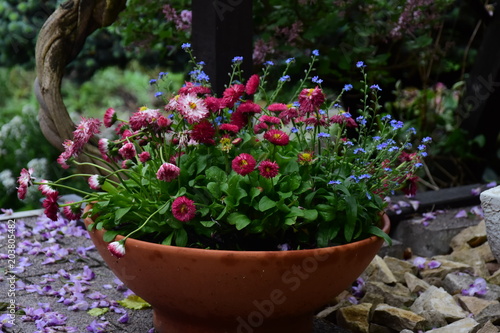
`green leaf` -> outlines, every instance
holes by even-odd
[[[87,311],[88,314],[95,317],[98,317],[103,315],[109,311],[109,308],[105,307],[106,308],[94,308]]]
[[[207,184],[207,188],[210,193],[216,198],[220,198],[222,195],[221,187],[220,187],[219,183],[213,182],[211,182]]]
[[[225,172],[223,170],[216,166],[212,166],[205,171],[205,174],[208,181],[220,182],[224,182],[227,180],[227,176]]]
[[[384,239],[385,242],[390,246],[392,246],[392,241],[391,237],[378,227],[374,226],[370,226],[367,231],[372,235],[374,235]]]
[[[132,207],[133,206],[128,206],[130,207],[120,208],[115,211],[115,221],[120,221],[122,217],[128,213]]]
[[[216,224],[216,221],[200,221],[200,224],[205,227],[208,228],[209,228]]]
[[[118,231],[114,230],[106,230],[106,231],[103,236],[103,240],[106,242],[112,242],[119,233]]]
[[[175,242],[177,246],[181,246],[182,247],[186,246],[188,240],[188,236],[186,231],[182,228],[181,229],[177,229],[175,232]]]
[[[251,221],[245,214],[236,212],[232,212],[228,217],[227,220],[229,224],[234,225],[235,225],[237,230],[241,230],[247,226],[251,223]]]
[[[344,234],[347,242],[351,241],[355,230],[357,219],[357,203],[356,199],[352,196],[345,196],[346,204],[346,224],[344,227]]]
[[[172,243],[172,239],[174,234],[173,232],[171,233],[163,240],[161,244],[166,245],[171,245]]]
[[[117,302],[121,305],[126,308],[134,310],[138,310],[142,309],[149,308],[152,306],[137,295],[130,295],[125,299]]]
[[[263,196],[259,202],[259,209],[262,213],[263,212],[272,208],[276,207],[276,202],[272,200],[266,196]]]
[[[314,209],[307,209],[309,210],[304,210],[303,213],[304,219],[311,221],[313,221],[317,219],[318,215],[318,211]]]

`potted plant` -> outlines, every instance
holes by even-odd
[[[415,130],[383,113],[378,101],[379,85],[368,85],[363,61],[356,64],[362,75],[362,97],[359,110],[350,113],[341,106],[342,94],[354,88],[347,83],[336,98],[329,99],[321,86],[322,80],[311,74],[319,53],[312,50],[311,62],[290,101],[281,100],[279,95],[291,85],[288,70],[294,59],[288,59],[283,73],[272,89],[266,87],[272,62],[266,63],[262,75],[253,75],[244,83],[240,71],[241,57],[234,58],[229,84],[221,97],[212,95],[208,78],[203,71],[203,64],[192,57],[189,43],[184,45],[194,66],[190,81],[174,94],[158,92],[157,96],[166,100],[164,110],[142,107],[126,121],[120,120],[112,108],[105,111],[103,126],[116,128],[117,139],[100,138],[99,145],[101,156],[90,156],[91,162],[83,162],[78,159],[84,145],[100,131],[101,120],[83,118],[74,132],[74,139],[66,141],[58,161],[65,169],[71,164],[96,167],[100,174],[75,174],[68,177],[86,177],[92,192],[76,190],[84,198],[79,202],[58,204],[59,190],[66,188],[63,178],[55,181],[34,180],[30,170],[23,169],[19,178],[18,196],[22,199],[29,185],[36,184],[46,197],[43,203],[47,217],[56,218],[60,207],[69,219],[80,219],[83,204],[87,204],[84,215],[89,232],[101,255],[119,278],[131,289],[154,306],[155,328],[162,332],[306,332],[311,330],[313,312],[351,284],[370,262],[388,236],[389,220],[383,212],[387,204],[384,198],[400,188],[410,194],[415,191],[416,173],[430,138],[424,138],[413,152],[411,143]],[[162,73],[150,83],[155,86],[168,81],[168,74]]]

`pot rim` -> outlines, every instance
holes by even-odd
[[[273,255],[277,256],[284,255],[305,255],[324,252],[329,252],[334,248],[340,248],[365,246],[383,239],[374,235],[367,238],[350,243],[321,248],[295,250],[281,251],[259,250],[254,251],[242,250],[243,251],[233,250],[205,249],[198,248],[182,247],[171,245],[167,245],[149,242],[129,237],[126,241],[127,246],[138,247],[145,247],[153,250],[168,247],[172,250],[183,251],[208,255],[216,253],[219,255],[234,255],[244,253],[248,255],[259,256],[266,256]],[[389,235],[390,227],[390,220],[388,216],[385,212],[381,212],[382,227],[382,231]],[[94,230],[88,232],[95,232],[102,239],[105,230]],[[84,222],[86,227],[93,221],[90,217],[85,217]],[[121,235],[117,235],[113,241],[119,241],[126,237]],[[84,210],[85,213],[90,209],[90,205],[87,205]]]

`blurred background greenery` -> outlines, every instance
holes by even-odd
[[[432,136],[434,140],[423,181],[427,188],[440,188],[496,179],[496,161],[485,161],[492,164],[483,175],[475,174],[468,169],[468,162],[475,159],[474,150],[485,143],[481,136],[466,140],[457,110],[464,91],[464,83],[476,57],[485,29],[481,17],[472,11],[469,1],[431,0],[369,0],[365,1],[319,0],[254,0],[254,50],[253,61],[256,73],[265,61],[281,62],[293,56],[297,63],[290,75],[300,77],[308,61],[311,50],[318,49],[321,55],[317,70],[324,85],[332,92],[339,91],[346,83],[359,84],[359,73],[353,65],[360,60],[367,63],[371,81],[382,87],[386,111],[416,128],[421,137]],[[187,71],[187,57],[179,45],[190,40],[190,0],[156,1],[129,0],[126,9],[115,24],[90,36],[78,58],[69,65],[62,89],[65,103],[75,121],[82,115],[100,117],[109,106],[126,113],[144,105],[154,105],[158,103],[148,82],[162,71],[173,73],[180,86]],[[39,199],[34,192],[27,201],[22,203],[16,198],[16,180],[22,167],[37,165],[38,177],[55,178],[64,173],[54,162],[60,152],[46,141],[39,129],[37,119],[38,106],[32,90],[35,74],[34,69],[36,36],[44,22],[62,1],[50,0],[0,0],[0,83],[0,194],[0,208],[27,209],[39,206]],[[344,99],[346,107],[355,107],[360,97],[354,93]],[[479,2],[488,10],[494,8],[487,3]]]

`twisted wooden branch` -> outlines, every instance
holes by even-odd
[[[118,14],[125,8],[126,0],[69,0],[60,5],[44,24],[39,34],[36,46],[36,65],[37,77],[34,83],[34,90],[38,101],[40,105],[39,116],[40,127],[44,135],[52,145],[62,150],[62,144],[65,140],[71,139],[75,125],[71,119],[66,108],[61,95],[61,83],[66,67],[80,52],[87,37],[97,29],[111,25],[117,18]],[[96,139],[86,148],[88,153],[98,153]]]

